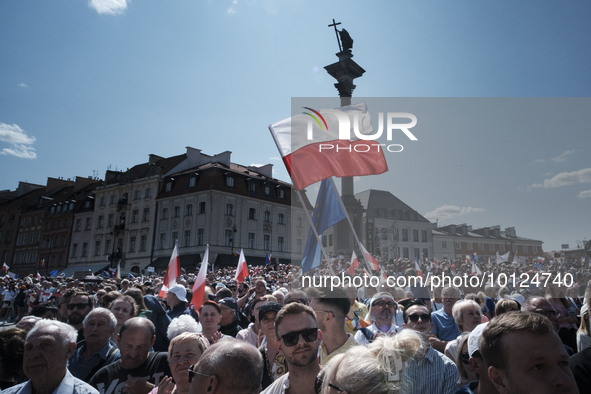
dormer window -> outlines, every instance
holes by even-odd
[[[278,192],[278,197],[282,199],[285,198],[285,193],[283,189],[279,189]]]
[[[234,187],[234,178],[230,177],[226,177],[226,186],[230,187]]]
[[[191,179],[190,177],[189,183],[189,187],[193,187],[196,186],[196,177],[192,177]]]
[[[254,184],[255,183],[249,182],[248,186],[248,190],[252,193],[255,193],[256,191],[256,185]]]
[[[166,192],[170,192],[172,188],[172,183],[170,182],[166,184],[165,190]]]
[[[265,186],[264,189],[264,194],[268,196],[269,194],[270,196],[270,188],[269,186]]]

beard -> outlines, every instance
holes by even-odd
[[[77,325],[82,324],[85,317],[81,314],[77,312],[72,312],[68,317],[68,323],[73,326]]]
[[[305,367],[311,364],[317,360],[317,355],[318,351],[310,351],[307,353],[299,354],[294,356],[293,354],[289,357],[286,356],[287,361],[294,366],[299,367]],[[311,350],[313,348],[309,347],[307,348]]]

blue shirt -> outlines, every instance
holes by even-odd
[[[53,393],[54,394],[100,394],[95,388],[75,377],[66,369],[66,374],[63,380]],[[1,392],[11,394],[33,394],[33,386],[31,380],[27,381],[27,382],[14,386]]]
[[[445,341],[450,341],[456,339],[461,333],[455,322],[454,318],[446,313],[444,309],[441,309],[431,314],[431,317],[433,325],[434,326],[433,331],[440,340]]]
[[[103,363],[102,367],[110,364],[120,359],[121,358],[120,351],[110,339],[109,341],[99,352],[92,355],[88,362],[84,365],[83,358],[83,354],[86,348],[86,344],[84,344],[75,350],[69,360],[68,368],[73,376],[79,379],[88,381],[93,376],[89,376],[91,372],[99,363]],[[111,348],[116,348],[112,353]],[[109,352],[111,352],[111,356],[109,357]]]
[[[406,383],[410,386],[409,394],[424,394],[428,393],[439,394],[454,394],[457,389],[457,384],[459,377],[459,373],[457,367],[454,362],[430,346],[424,357],[418,361],[411,357],[406,363],[405,375],[405,379],[409,379]]]

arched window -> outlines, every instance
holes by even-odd
[[[234,214],[234,208],[233,204],[227,204],[226,207],[226,215],[230,215],[233,216]]]

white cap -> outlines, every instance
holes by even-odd
[[[522,306],[525,301],[525,297],[522,295],[518,293],[512,293],[514,294],[506,295],[505,294],[504,298],[510,299],[515,301],[518,302],[520,307]]]
[[[468,352],[470,356],[471,358],[477,350],[479,350],[479,340],[481,336],[484,329],[489,322],[484,323],[480,324],[469,334],[468,343]]]
[[[168,292],[175,294],[179,300],[183,302],[187,302],[186,296],[187,292],[185,287],[181,285],[176,285],[169,289],[168,288]]]
[[[587,312],[588,311],[588,307],[586,302],[581,308],[580,311],[580,316],[581,316]]]

